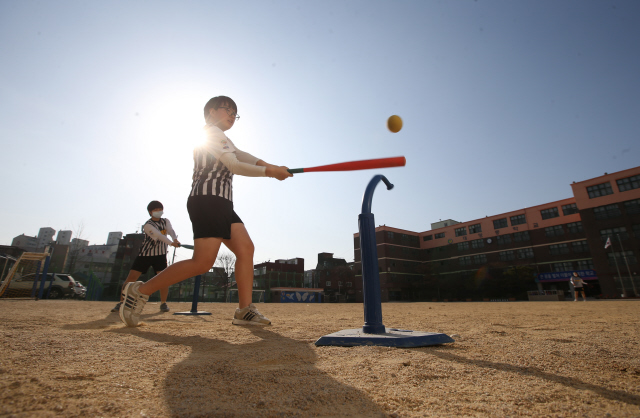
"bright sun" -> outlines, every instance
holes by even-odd
[[[201,98],[173,95],[160,102],[154,102],[141,117],[144,122],[144,129],[143,133],[145,142],[151,146],[162,146],[166,152],[177,153],[190,152],[195,147],[203,143],[205,138]]]

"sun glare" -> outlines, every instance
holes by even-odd
[[[148,114],[142,113],[140,116],[144,122],[144,129],[143,133],[145,143],[150,146],[161,146],[167,151],[181,153],[185,151],[190,151],[195,147],[203,143],[205,139],[204,125],[201,107],[201,99],[196,100],[192,97],[168,97],[162,102],[155,104],[147,110]]]

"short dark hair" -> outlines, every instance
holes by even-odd
[[[206,122],[208,123],[209,113],[210,109],[217,110],[220,106],[226,105],[232,108],[236,114],[238,110],[236,103],[230,98],[226,96],[218,96],[212,98],[205,104],[204,109],[204,117]]]
[[[151,213],[152,209],[158,208],[162,208],[163,210],[163,206],[161,202],[154,200],[149,203],[147,207],[148,212]]]

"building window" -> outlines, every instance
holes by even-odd
[[[595,219],[600,220],[616,218],[621,216],[621,211],[617,204],[608,205],[597,207],[593,209],[595,217]]]
[[[517,232],[512,234],[515,242],[529,241],[530,240],[530,236],[528,231],[524,231],[520,232]]]
[[[471,247],[475,249],[478,248],[483,248],[484,246],[484,240],[482,239],[471,240]]]
[[[568,254],[569,252],[568,244],[565,243],[561,244],[549,245],[550,254],[553,255],[557,255]]]
[[[470,249],[469,248],[469,243],[468,241],[466,242],[462,242],[457,244],[458,251],[462,251]]]
[[[625,240],[629,238],[629,236],[626,230],[626,227],[618,227],[614,228],[600,230],[601,238],[602,242],[606,242],[606,241],[610,236],[613,242],[619,238],[621,240]]]
[[[469,233],[471,234],[478,233],[482,233],[481,224],[475,224],[469,226]]]
[[[640,239],[640,224],[636,224],[632,226],[632,228],[633,232],[636,239]]]
[[[616,265],[616,260],[619,265],[624,265],[626,257],[626,261],[629,265],[633,265],[637,264],[637,259],[633,252],[634,251],[626,251],[622,252],[611,252],[607,253],[609,263],[610,267]]]
[[[525,249],[521,249],[517,250],[517,258],[520,259],[534,258],[534,253],[532,248],[523,248]]]
[[[498,229],[503,228],[508,226],[506,218],[502,218],[493,221],[494,229]]]
[[[567,228],[570,231],[568,232],[574,234],[577,233],[582,233],[583,231],[583,226],[581,221],[577,222],[566,224]]]
[[[425,235],[427,236],[423,236],[423,241],[429,241],[433,239],[433,235]]]
[[[487,258],[486,254],[481,254],[479,255],[474,255],[473,258],[473,263],[476,264],[484,264],[487,262]]]
[[[435,238],[437,239],[446,237],[445,236],[445,233],[444,232],[442,233],[435,234]]]
[[[540,211],[542,219],[544,219],[542,220],[554,218],[559,216],[558,208],[556,207],[552,207],[554,208],[545,209]]]
[[[346,282],[346,286],[348,287],[352,287],[352,282]]]
[[[467,266],[471,264],[471,257],[467,256],[468,257],[461,257],[458,259],[459,261],[460,266]]]
[[[582,241],[573,242],[572,244],[572,248],[574,253],[580,253],[589,252],[589,248],[586,240]]]
[[[325,285],[327,286],[325,287],[330,287],[331,285],[331,281],[326,281]]]
[[[511,225],[513,226],[523,224],[527,223],[526,222],[526,218],[524,214],[520,215],[518,215],[510,217]]]
[[[639,214],[640,212],[640,199],[637,199],[633,200],[624,202],[625,210],[627,214],[628,215]]]
[[[590,270],[594,269],[593,263],[592,260],[581,260],[577,262],[578,270]]]
[[[510,261],[515,260],[515,255],[514,251],[502,251],[499,253],[499,257],[501,261]]]
[[[506,235],[501,235],[497,236],[497,243],[500,245],[504,245],[511,244],[512,240],[511,237],[512,236],[508,234]]]
[[[455,235],[456,237],[460,236],[464,236],[467,235],[466,227],[463,227],[455,229]]]
[[[554,263],[553,266],[555,272],[573,271],[573,266],[571,262],[562,262],[560,263]]]
[[[613,191],[610,182],[604,183],[588,187],[587,186],[587,191],[590,199],[608,195],[613,194]]]
[[[391,240],[394,238],[394,233],[390,231],[387,231],[387,238]]]
[[[563,215],[569,215],[574,214],[579,212],[576,204],[574,203],[566,205],[564,205],[562,207]]]
[[[564,230],[562,226],[563,225],[555,225],[557,226],[547,227],[545,229],[545,233],[546,237],[564,236]]]
[[[636,175],[630,177],[617,180],[617,184],[620,192],[636,189],[640,187],[640,175]]]

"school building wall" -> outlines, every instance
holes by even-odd
[[[640,174],[640,166],[636,168],[573,184],[574,197],[455,224],[423,232],[416,232],[385,226],[376,227],[376,236],[382,300],[481,299],[500,296],[524,298],[527,290],[557,289],[568,290],[568,283],[536,283],[535,278],[538,274],[578,270],[595,270],[599,279],[598,285],[590,288],[590,293],[610,297],[619,296],[610,264],[611,257],[604,252],[601,230],[625,227],[627,234],[621,234],[631,272],[626,282],[628,291],[637,266],[640,232],[639,206],[640,190],[628,180]],[[587,187],[607,181],[615,181],[625,179],[625,187],[632,187],[622,192],[616,191],[598,198],[588,198]],[[595,219],[594,208],[613,204],[620,206],[620,216],[609,219]],[[359,233],[354,235],[354,252],[357,280],[362,281]]]

